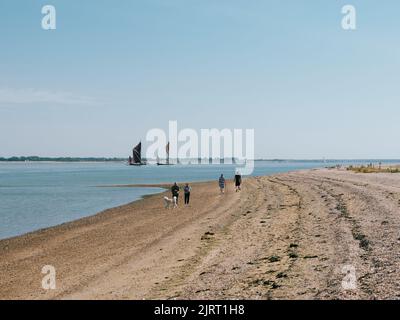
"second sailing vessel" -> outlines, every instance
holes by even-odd
[[[157,159],[157,165],[174,165],[170,163],[169,156],[170,143],[168,142],[166,146],[166,153],[167,157],[166,159],[166,163],[163,163],[159,161],[158,156]]]

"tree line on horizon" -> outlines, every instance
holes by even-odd
[[[67,162],[107,162],[120,161],[124,161],[127,159],[123,158],[119,158],[113,157],[115,158],[99,157],[49,157],[29,156],[15,156],[11,157],[7,157],[9,158],[1,157],[0,158],[0,162],[25,162],[30,161],[34,162],[41,161]]]

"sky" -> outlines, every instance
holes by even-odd
[[[169,120],[177,120],[179,129],[238,128],[255,130],[255,158],[321,159],[400,158],[399,138],[400,134],[400,40],[400,2],[396,0],[330,0],[142,0],[92,0],[78,1],[56,0],[1,0],[0,5],[0,157],[19,155],[125,157],[140,139],[145,143],[146,133],[153,128],[167,129]],[[341,25],[343,5],[354,5],[357,15],[357,30],[343,30]],[[50,4],[56,8],[57,30],[42,30],[42,6]]]

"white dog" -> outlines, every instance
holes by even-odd
[[[175,196],[171,199],[165,196],[164,199],[165,208],[169,208],[172,204],[173,208],[176,208],[177,206],[177,197],[175,197]]]

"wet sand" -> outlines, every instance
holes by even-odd
[[[217,182],[192,184],[191,206],[184,207],[181,200],[179,208],[166,210],[163,206],[162,194],[154,195],[133,203],[108,210],[94,216],[19,237],[0,241],[0,299],[261,299],[400,299],[400,174],[361,174],[335,169],[311,170],[245,179],[242,192],[235,193],[230,181],[225,195],[219,195]],[[56,267],[56,290],[43,290],[41,284],[43,275],[41,271],[44,264]],[[346,270],[355,271],[356,285],[346,290],[342,285]]]

